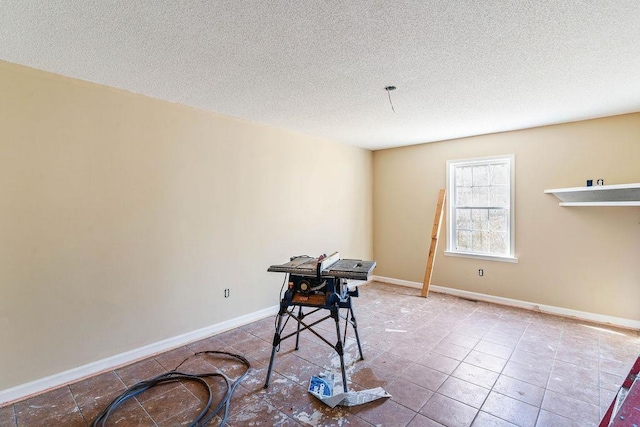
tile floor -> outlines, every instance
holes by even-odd
[[[374,283],[363,286],[354,304],[365,360],[358,360],[357,348],[351,328],[346,345],[347,373],[352,391],[381,386],[393,397],[350,408],[328,408],[306,392],[309,377],[328,369],[339,375],[339,360],[333,350],[308,331],[302,333],[300,350],[294,351],[294,339],[284,340],[277,355],[269,389],[263,388],[270,355],[275,318],[268,318],[26,400],[0,408],[0,426],[84,426],[89,424],[105,405],[128,386],[173,368],[187,357],[192,356],[180,370],[198,372],[218,369],[235,379],[243,372],[242,366],[225,358],[191,355],[200,350],[221,350],[243,354],[251,361],[252,367],[232,398],[229,426],[445,426],[596,426],[629,369],[640,352],[640,337],[638,333],[434,293],[424,300],[416,289]],[[204,392],[193,385],[179,383],[152,389],[125,404],[110,419],[112,425],[168,426],[187,425],[203,406]],[[330,320],[317,326],[318,330],[335,342],[335,326]],[[211,381],[216,390],[222,392],[221,384]],[[220,424],[218,418],[209,425]]]

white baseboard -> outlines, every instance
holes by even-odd
[[[59,387],[96,374],[117,368],[130,363],[213,335],[274,315],[278,312],[279,306],[274,306],[197,330],[183,334],[93,362],[43,378],[0,391],[0,405],[23,399],[29,396],[40,393],[46,390]]]
[[[640,330],[640,321],[636,320],[617,317],[581,311],[565,308],[540,304],[519,300],[462,290],[434,285],[430,285],[429,291],[451,295],[469,299],[487,302],[536,311],[598,323],[603,324],[630,329]],[[379,276],[372,276],[370,280],[385,283],[414,288],[422,289],[422,283],[403,280]]]

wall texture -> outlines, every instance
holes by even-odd
[[[516,256],[520,259],[517,264],[444,256],[446,234],[443,229],[434,268],[432,284],[469,291],[640,321],[640,207],[560,207],[555,196],[542,193],[545,189],[584,186],[586,179],[604,179],[606,184],[640,182],[640,114],[625,115],[573,123],[374,152],[374,257],[378,263],[376,275],[418,282],[423,280],[438,190],[445,187],[446,160],[509,154],[515,154]],[[478,277],[478,268],[484,268],[484,277]]]
[[[370,152],[164,102],[11,64],[0,62],[0,283],[0,366],[4,367],[0,376],[0,390],[278,304],[282,275],[265,272],[269,265],[284,262],[293,254],[316,254],[337,250],[349,257],[372,258],[372,156]],[[223,288],[231,288],[231,298],[223,299]]]

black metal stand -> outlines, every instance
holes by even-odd
[[[341,300],[331,295],[326,296],[327,303],[322,305],[305,304],[292,301],[291,294],[286,294],[281,302],[273,342],[273,346],[267,375],[264,387],[268,388],[270,378],[274,364],[275,356],[280,344],[284,340],[296,336],[296,341],[295,349],[298,351],[300,331],[308,330],[336,351],[340,358],[341,369],[344,391],[348,392],[344,358],[344,346],[348,325],[351,324],[354,330],[360,357],[360,361],[364,359],[358,333],[356,320],[351,301],[351,296],[357,296],[357,290],[348,293],[347,299]],[[313,329],[316,325],[330,318],[335,321],[337,340],[336,345],[330,342]],[[322,318],[309,324],[305,323],[304,318],[321,310],[328,310],[329,314]],[[286,325],[285,318],[295,320],[297,324],[296,331],[283,336],[283,330]],[[340,326],[340,309],[347,309],[347,314],[345,324],[344,337],[342,336]],[[307,313],[303,313],[303,307],[309,307],[314,309]],[[295,308],[298,307],[297,314]]]

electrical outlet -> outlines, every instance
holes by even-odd
[[[484,271],[483,269],[479,269],[478,271],[478,275],[481,277],[485,276],[484,275]]]
[[[229,298],[230,296],[230,290],[229,288],[225,288],[224,291],[224,296],[225,298]]]

